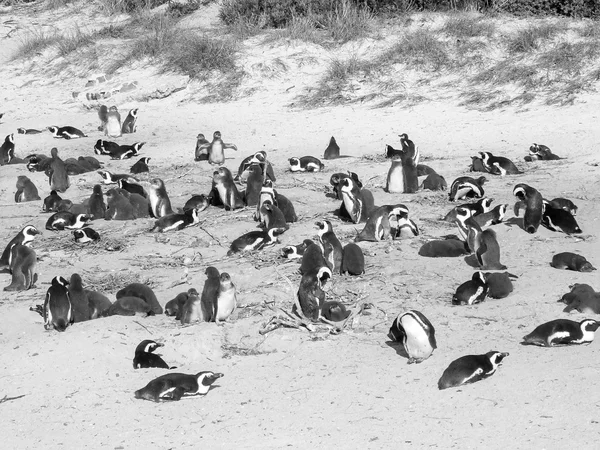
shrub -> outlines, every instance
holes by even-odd
[[[405,63],[408,67],[434,71],[451,66],[452,61],[448,54],[447,45],[436,37],[436,32],[432,30],[422,29],[408,32],[393,46],[379,57],[382,64],[388,63]]]
[[[205,79],[211,71],[217,70],[223,72],[233,71],[236,69],[235,58],[236,49],[234,45],[227,41],[213,39],[191,33],[189,34],[182,34],[174,43],[170,50],[165,56],[165,60],[166,66],[175,68],[193,78]]]

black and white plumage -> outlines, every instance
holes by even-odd
[[[130,182],[139,182],[138,179],[128,174],[118,174],[112,173],[106,170],[98,170],[97,173],[102,177],[104,184],[113,184],[118,182],[118,180],[123,179]]]
[[[75,242],[80,244],[85,243],[94,242],[100,240],[100,234],[91,228],[87,227],[85,228],[73,230],[73,234]]]
[[[267,246],[271,246],[278,242],[276,235],[286,231],[284,230],[273,228],[268,230],[263,230],[251,231],[237,238],[231,243],[230,248],[227,254],[229,257],[235,253],[259,250]]]
[[[61,127],[55,126],[51,126],[47,128],[53,135],[54,138],[70,139],[74,139],[78,138],[87,137],[82,131],[74,127],[70,126],[65,126]]]
[[[10,265],[10,261],[11,249],[16,245],[22,245],[29,246],[33,241],[37,235],[42,234],[32,225],[27,225],[11,240],[5,248],[0,258],[0,268],[7,267]]]
[[[186,211],[182,214],[171,214],[161,217],[155,221],[155,225],[150,231],[168,232],[169,231],[177,231],[196,224],[200,221],[199,215],[200,209],[194,208]]]
[[[435,335],[435,328],[431,323],[421,312],[414,310],[410,310],[397,316],[389,330],[388,337],[393,341],[402,343],[408,357],[408,364],[416,363],[420,363],[429,358],[437,346]]]
[[[165,345],[152,340],[143,340],[136,348],[133,360],[133,365],[134,369],[145,368],[159,368],[170,369],[167,363],[162,359],[160,355],[153,353],[158,348]]]
[[[480,198],[484,196],[483,184],[487,181],[487,178],[483,176],[476,179],[465,176],[464,177],[460,177],[454,180],[451,186],[449,194],[449,200],[452,201],[468,198]]]
[[[489,152],[479,152],[482,162],[485,168],[489,173],[503,176],[507,175],[522,174],[522,173],[511,160],[505,157],[496,156]]]
[[[530,333],[523,337],[523,345],[534,345],[548,347],[582,344],[588,344],[592,342],[595,336],[595,332],[600,326],[600,322],[591,319],[587,319],[580,322],[576,322],[568,319],[557,319],[538,326]]]
[[[494,374],[505,357],[509,356],[509,353],[495,351],[491,351],[482,355],[467,355],[459,358],[454,361],[446,368],[438,382],[438,387],[440,390],[472,383],[482,380],[489,377]]]
[[[473,274],[471,280],[465,282],[458,287],[452,299],[452,305],[471,305],[483,302],[485,300],[488,290],[488,285],[485,276],[483,272],[478,271]]]
[[[302,157],[293,157],[289,159],[290,171],[293,172],[318,172],[323,170],[325,166],[318,158],[310,156],[306,156]]]
[[[556,207],[550,202],[543,200],[543,210],[541,222],[541,225],[552,231],[558,232],[562,232],[566,234],[580,234],[582,231],[572,213],[564,209]]]
[[[46,229],[52,231],[71,230],[83,228],[88,222],[92,220],[92,217],[86,214],[74,214],[69,211],[61,211],[51,215],[46,224]]]
[[[144,173],[149,172],[149,169],[148,164],[151,159],[150,157],[142,157],[130,168],[130,172],[134,174]]]
[[[224,375],[224,374],[205,371],[194,375],[190,375],[181,373],[170,373],[159,377],[149,382],[144,388],[140,389],[135,392],[135,397],[139,399],[150,400],[156,402],[167,400],[177,401],[185,396],[206,395],[215,381]]]

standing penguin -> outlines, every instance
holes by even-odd
[[[343,249],[339,240],[333,231],[333,227],[330,221],[326,220],[321,222],[316,222],[315,224],[319,230],[319,242],[325,255],[325,245],[330,244],[332,248],[332,251],[328,258],[332,268],[331,270],[335,273],[340,273],[343,256]]]
[[[26,176],[21,175],[18,176],[16,185],[17,191],[15,194],[15,202],[18,203],[31,201],[36,200],[40,200],[39,194],[37,189],[33,182]]]
[[[344,218],[347,217],[354,223],[366,222],[369,216],[375,207],[372,193],[368,189],[360,188],[353,178],[348,177],[341,181],[341,189],[343,201],[339,213],[340,217]]]
[[[491,351],[482,355],[468,355],[461,357],[454,361],[446,368],[438,382],[438,388],[441,390],[479,381],[489,377],[494,374],[504,358],[510,355],[508,353],[495,351]]]
[[[42,234],[32,225],[27,225],[11,240],[5,248],[0,258],[0,269],[3,269],[9,267],[11,261],[10,256],[12,248],[16,245],[23,245],[29,247],[37,235]]]
[[[508,267],[500,263],[500,248],[497,240],[495,231],[491,229],[487,229],[477,235],[477,247],[475,251],[477,259],[482,269],[487,270],[504,270]]]
[[[206,151],[208,155],[208,160],[210,164],[216,164],[220,165],[224,163],[225,159],[224,150],[227,149],[232,149],[237,151],[237,146],[233,144],[224,143],[222,139],[221,131],[215,131],[213,134],[213,141],[206,144],[202,144],[199,148],[197,145],[196,155],[200,154],[204,151]]]
[[[231,172],[225,167],[221,167],[213,173],[213,186],[211,195],[217,194],[226,210],[232,210],[245,207],[243,202],[235,184]]]
[[[69,177],[64,163],[58,155],[58,151],[56,147],[51,149],[51,159],[49,171],[49,179],[50,189],[59,192],[65,192],[69,188],[70,184]]]
[[[34,286],[37,279],[36,267],[37,259],[35,251],[26,245],[20,244],[11,246],[9,258],[9,270],[12,275],[12,280],[10,285],[4,287],[4,291],[16,291],[27,290]]]
[[[121,133],[126,134],[135,133],[137,130],[138,108],[130,109],[127,116],[123,122]]]
[[[420,363],[428,359],[437,347],[435,335],[435,329],[429,320],[420,312],[415,310],[412,310],[402,314],[399,314],[393,323],[389,331],[388,336],[392,341],[402,342],[406,353],[408,357],[408,364],[416,363]]]
[[[335,159],[340,157],[340,148],[337,143],[334,137],[332,136],[329,143],[328,147],[325,149],[324,154],[324,159],[327,160]]]
[[[589,319],[584,320],[579,323],[571,320],[563,319],[557,319],[538,326],[530,333],[523,337],[523,344],[551,347],[564,345],[587,344],[591,343],[595,337],[595,332],[600,326],[600,322]]]
[[[190,324],[196,322],[203,322],[205,321],[202,310],[201,299],[196,289],[191,288],[187,293],[187,298],[177,315],[176,320],[178,316],[182,325]]]
[[[264,225],[266,230],[274,229],[283,230],[289,229],[282,211],[278,207],[274,205],[270,202],[264,202],[260,210],[261,217],[265,218],[264,219]]]
[[[4,165],[9,163],[14,155],[15,144],[14,141],[14,134],[10,134],[6,136],[4,141],[0,147],[0,165]]]
[[[122,136],[121,117],[116,106],[111,106],[107,113],[106,119],[106,123],[104,127],[104,134],[109,137],[114,138]]]
[[[170,201],[163,181],[159,178],[155,178],[150,181],[150,186],[148,190],[148,196],[150,204],[150,209],[153,217],[158,218],[162,217],[166,215],[173,214]]]
[[[365,271],[364,255],[361,248],[357,244],[349,243],[343,249],[341,266],[340,271],[341,274],[348,273],[353,276],[362,275]]]
[[[217,268],[210,265],[205,271],[207,278],[205,282],[201,296],[201,307],[203,320],[209,322],[215,321],[218,311],[218,298],[221,285],[221,277]]]
[[[217,323],[222,321],[226,321],[237,308],[236,286],[232,282],[229,274],[224,272],[220,274],[219,280],[220,284],[217,298],[216,309],[211,320]]]
[[[392,164],[388,173],[385,191],[391,193],[414,193],[418,191],[419,186],[417,168],[420,155],[419,150],[409,144],[401,138],[404,147],[400,154],[392,159]]]
[[[92,216],[93,220],[96,220],[104,218],[106,213],[106,207],[102,190],[101,186],[97,183],[93,188],[93,192],[89,198],[88,205],[88,213]]]
[[[246,180],[246,187],[244,193],[244,201],[247,206],[257,206],[260,196],[264,179],[263,172],[261,168],[258,164],[251,164],[246,168],[244,173],[248,173]]]
[[[63,277],[57,276],[52,279],[51,285],[46,294],[43,310],[44,326],[46,330],[53,328],[61,332],[65,331],[68,325],[72,324],[74,319],[70,297],[67,286],[68,282]]]
[[[83,288],[81,276],[76,273],[71,275],[68,287],[68,290],[72,308],[73,323],[77,323],[90,320],[91,309],[87,293]]]
[[[513,190],[513,195],[517,197],[525,206],[525,211],[523,219],[523,229],[527,232],[531,234],[535,233],[542,221],[544,206],[542,195],[534,188],[526,184],[521,183],[516,185]]]
[[[197,140],[195,150],[195,156],[194,161],[204,161],[208,160],[208,149],[211,143],[206,139],[204,134],[200,133],[197,137]]]
[[[325,295],[323,288],[327,281],[332,278],[332,271],[327,267],[320,267],[312,270],[302,275],[299,288],[297,295],[298,303],[301,311],[294,311],[299,314],[301,313],[309,319],[316,322],[321,316],[321,312],[325,299]]]

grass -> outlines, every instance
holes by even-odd
[[[21,40],[18,48],[12,58],[14,60],[19,59],[30,58],[38,54],[47,48],[55,44],[60,39],[60,35],[54,31],[50,32],[47,32],[41,29],[33,30],[23,38]]]
[[[532,24],[518,31],[515,35],[508,39],[507,46],[509,52],[518,54],[527,53],[537,50],[542,43],[551,39],[564,30],[564,25],[561,23],[555,23],[546,22],[539,24]]]
[[[411,68],[426,71],[437,71],[451,67],[453,62],[449,55],[448,47],[446,42],[442,41],[433,30],[427,29],[419,29],[406,32],[399,41],[390,48],[381,54],[378,60],[381,64],[396,64],[400,63],[405,64]]]
[[[441,28],[440,31],[448,35],[459,39],[482,38],[491,38],[494,34],[496,30],[496,26],[494,22],[485,18],[484,16],[476,14],[455,13],[450,15]]]
[[[74,29],[67,33],[60,36],[56,43],[58,50],[58,54],[63,57],[83,47],[86,47],[94,44],[94,38],[92,34],[84,32],[77,26]]]

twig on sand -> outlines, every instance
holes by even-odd
[[[220,241],[204,228],[199,224],[198,223],[197,227],[206,233],[206,234],[214,240],[216,241],[219,246],[223,247]]]
[[[498,322],[498,320],[496,319],[484,317],[480,317],[476,316],[469,315],[463,317],[469,319],[474,319],[486,321]]]
[[[22,395],[13,397],[9,397],[6,395],[1,399],[0,400],[0,404],[6,402],[14,400],[19,399],[25,396],[25,394]]]
[[[191,169],[175,177],[165,180],[164,181],[165,183],[168,182],[179,179],[184,177],[191,172],[192,172],[193,169]]]
[[[145,326],[139,322],[135,320],[133,322],[137,324],[143,328],[150,333],[152,332]]]

